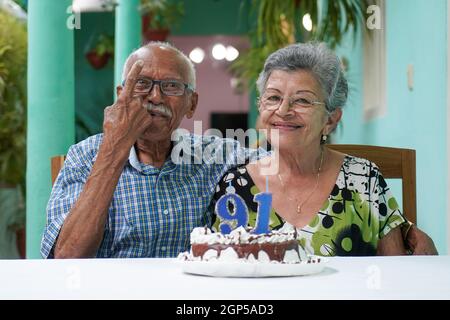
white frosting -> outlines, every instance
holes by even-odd
[[[216,250],[210,249],[206,251],[203,256],[203,260],[208,261],[213,259],[217,259],[217,254],[218,254]]]
[[[258,261],[261,262],[270,262],[270,258],[267,253],[261,250],[260,252],[259,250],[258,257]]]
[[[250,232],[241,226],[233,230],[228,234],[224,235],[218,232],[214,234],[209,228],[201,227],[194,228],[191,234],[191,244],[244,244],[261,243],[279,243],[296,239],[296,233],[295,228],[290,225],[288,226],[284,225],[280,230],[273,230],[271,233],[262,235],[254,234]]]
[[[248,262],[254,263],[258,261],[253,254],[249,254],[248,258],[247,259]]]
[[[238,260],[238,255],[233,248],[230,247],[226,249],[221,251],[219,256],[218,259],[218,260],[223,261],[228,261],[230,262]]]
[[[286,263],[299,263],[300,261],[298,253],[294,250],[287,250],[283,259],[283,262]],[[302,252],[301,248],[299,248],[299,251]]]

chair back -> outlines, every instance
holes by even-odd
[[[396,179],[400,178],[402,181],[402,194],[403,214],[411,222],[416,223],[416,161],[415,150],[409,149],[385,147],[365,145],[335,144],[328,144],[328,148],[350,155],[366,159],[375,163],[379,168],[384,178],[392,178]]]
[[[386,147],[363,145],[337,144],[328,144],[328,148],[350,155],[366,159],[375,163],[379,168],[384,177],[388,179],[402,179],[402,206],[404,216],[411,222],[416,223],[416,161],[415,150],[409,149]],[[52,185],[53,185],[64,163],[65,155],[59,155],[51,158],[51,167]]]
[[[52,185],[53,185],[64,163],[65,159],[65,155],[59,155],[51,158],[51,173]]]

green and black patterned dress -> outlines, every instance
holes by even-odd
[[[309,254],[328,256],[365,256],[376,255],[377,242],[393,229],[406,221],[399,209],[398,205],[377,166],[368,160],[346,155],[344,160],[334,188],[318,213],[310,222],[299,231],[299,242]],[[253,196],[261,191],[257,188],[245,167],[239,167],[228,172],[224,175],[217,186],[210,208],[214,208],[215,202],[228,191],[235,192],[243,198],[248,208],[249,214],[249,225],[254,226],[256,219],[257,205],[253,200]],[[284,223],[283,219],[272,209],[270,216],[270,228],[279,229]],[[217,230],[221,219],[216,219],[213,229]]]

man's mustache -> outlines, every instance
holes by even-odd
[[[171,118],[172,116],[172,112],[170,108],[162,104],[156,105],[155,105],[151,103],[147,103],[144,107],[148,110],[147,111],[151,112],[155,111],[159,113],[163,116],[165,116]]]

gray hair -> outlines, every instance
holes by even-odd
[[[293,44],[278,50],[273,53],[266,59],[263,70],[258,77],[256,84],[260,95],[264,93],[267,81],[273,70],[279,70],[289,72],[299,70],[307,70],[313,73],[320,85],[325,96],[326,109],[331,112],[338,108],[342,108],[346,103],[348,92],[348,86],[340,60],[334,52],[327,48],[326,43],[319,43],[312,42],[308,43],[301,43]]]
[[[190,59],[180,50],[168,42],[156,41],[152,41],[135,50],[129,55],[124,64],[122,75],[122,81],[126,80],[127,72],[127,65],[129,61],[138,50],[143,49],[150,49],[155,46],[161,46],[172,50],[176,52],[184,62],[188,68],[188,81],[191,86],[195,91],[196,85],[196,73],[194,65]]]

